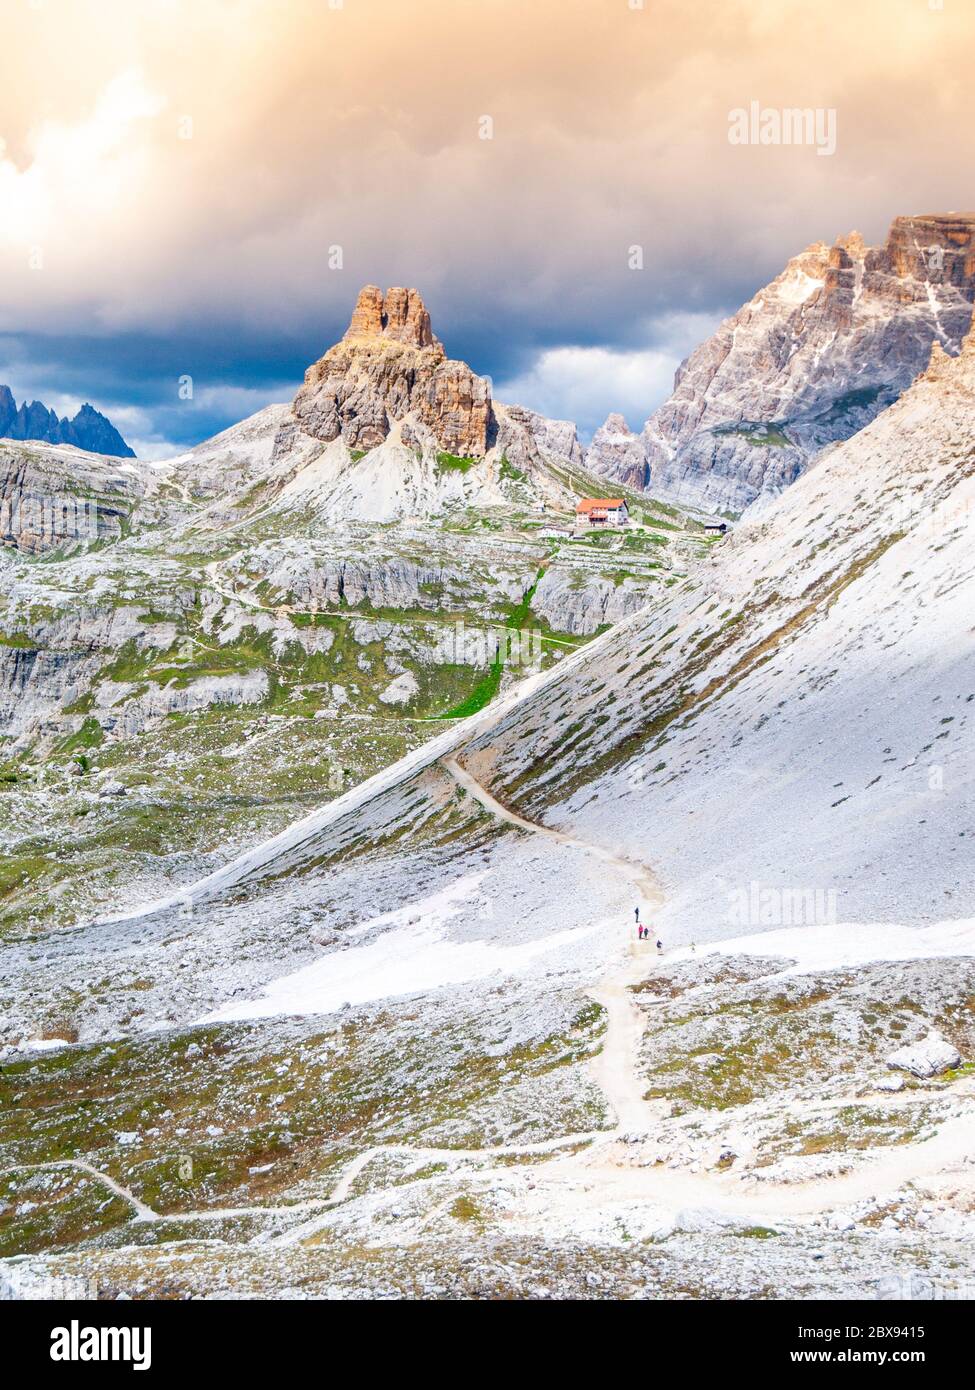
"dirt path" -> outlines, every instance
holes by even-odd
[[[633,940],[632,950],[639,953],[624,959],[622,966],[615,960],[601,983],[588,992],[607,1011],[607,1025],[602,1049],[591,1065],[593,1075],[617,1116],[618,1127],[625,1132],[645,1132],[661,1111],[644,1101],[637,1066],[639,1047],[646,1022],[628,987],[645,978],[651,959],[649,942],[644,953],[640,942]],[[497,801],[452,755],[442,759],[442,765],[467,793],[496,818],[560,844],[574,846],[625,876],[633,884],[637,901],[645,911],[659,906],[663,895],[648,868],[572,835],[526,819]],[[627,922],[626,931],[633,931]]]
[[[113,1179],[84,1160],[78,1159],[66,1159],[40,1163],[12,1165],[6,1172],[57,1170],[67,1167],[76,1169],[93,1178],[132,1206],[139,1221],[155,1221],[161,1219],[159,1214],[139,1199],[136,1195]]]
[[[639,898],[647,905],[660,905],[662,894],[650,871],[643,865],[619,856],[600,846],[580,839],[567,832],[557,830],[527,819],[510,810],[489,793],[451,754],[441,759],[441,764],[461,787],[489,812],[501,820],[560,844],[573,846],[620,872],[632,882]]]
[[[654,1201],[670,1207],[703,1206],[730,1216],[803,1217],[897,1188],[911,1180],[934,1176],[949,1166],[961,1165],[974,1150],[969,1119],[945,1122],[931,1141],[881,1153],[847,1173],[830,1178],[797,1182],[741,1185],[740,1174],[720,1172],[697,1174],[662,1166],[636,1167],[628,1163],[619,1141],[650,1133],[669,1108],[644,1099],[638,1053],[647,1022],[630,989],[649,975],[656,958],[631,940],[629,955],[613,961],[600,983],[588,992],[608,1013],[602,1048],[591,1064],[592,1075],[618,1118],[616,1129],[593,1136],[594,1142],[582,1152],[553,1160],[534,1171],[540,1209],[554,1196],[569,1206],[593,1206],[592,1182],[597,1181],[602,1201]],[[523,829],[583,850],[625,874],[650,904],[659,904],[661,894],[649,870],[573,836],[527,819],[499,803],[452,755],[441,762],[458,784],[493,815]]]
[[[328,1210],[348,1200],[358,1176],[377,1158],[399,1156],[452,1163],[535,1154],[546,1157],[566,1148],[577,1148],[616,1139],[622,1132],[646,1132],[653,1118],[653,1108],[642,1099],[637,1070],[638,1051],[644,1020],[627,987],[645,975],[647,960],[630,956],[614,963],[603,982],[590,993],[608,1012],[603,1048],[591,1064],[595,1078],[617,1116],[617,1129],[565,1134],[552,1139],[469,1150],[391,1144],[369,1147],[347,1164],[328,1197],[282,1206],[218,1207],[162,1214],[153,1210],[115,1180],[84,1161],[75,1159],[25,1166],[33,1169],[72,1167],[84,1171],[131,1204],[139,1221],[200,1221],[239,1216],[293,1216],[306,1211],[315,1215],[277,1238],[275,1243],[292,1243],[308,1237],[329,1221]],[[568,834],[525,819],[496,800],[451,756],[441,762],[458,784],[491,814],[526,831],[578,849],[613,867],[631,881],[638,897],[648,904],[660,902],[660,892],[647,868]],[[498,1171],[491,1169],[476,1174],[478,1181],[490,1180]]]
[[[668,1108],[660,1102],[647,1102],[643,1095],[645,1085],[640,1081],[639,1050],[647,1022],[630,990],[630,986],[646,978],[651,959],[644,955],[619,968],[611,970],[600,984],[588,992],[607,1012],[607,1023],[602,1048],[590,1065],[592,1075],[615,1112],[619,1129],[629,1134],[646,1133]]]

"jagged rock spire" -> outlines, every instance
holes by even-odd
[[[973,345],[970,329],[975,298],[975,212],[952,212],[895,218],[884,245],[868,247],[859,233],[851,232],[830,245],[813,243],[688,357],[678,370],[672,396],[651,415],[642,432],[643,459],[610,428],[594,440],[588,467],[638,487],[713,511],[740,512],[763,496],[772,497],[793,481],[824,447],[855,435],[903,393],[919,373],[944,370],[968,334],[963,355],[970,362]],[[930,345],[936,338],[940,345],[929,364]]]
[[[369,450],[383,442],[396,422],[401,424],[403,442],[415,447],[426,444],[454,455],[481,458],[487,452],[492,419],[490,384],[462,362],[446,360],[445,350],[432,331],[430,317],[418,290],[393,286],[384,293],[375,285],[366,285],[359,293],[348,330],[340,342],[309,368],[293,406],[293,416],[305,433],[327,442],[341,435],[350,448]]]
[[[345,339],[380,337],[420,348],[439,347],[439,343],[433,334],[430,317],[419,291],[414,288],[392,287],[383,294],[377,285],[367,285],[360,290]]]

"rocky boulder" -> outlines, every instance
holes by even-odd
[[[921,1041],[901,1047],[887,1058],[887,1064],[891,1069],[907,1071],[919,1078],[930,1078],[958,1065],[961,1060],[960,1055],[955,1047],[935,1031],[931,1031]]]

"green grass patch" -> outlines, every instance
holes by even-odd
[[[475,686],[467,698],[440,716],[445,719],[464,718],[477,713],[495,698],[499,688],[502,674],[503,664],[499,656],[491,666],[488,672]]]
[[[102,743],[104,736],[104,732],[98,720],[93,717],[88,717],[84,721],[80,729],[67,737],[57,746],[56,753],[67,753],[96,747]]]
[[[438,473],[456,471],[466,474],[479,461],[475,458],[462,456],[456,456],[445,451],[439,451],[436,455],[436,465]]]
[[[480,1208],[470,1196],[462,1195],[455,1200],[449,1210],[449,1215],[458,1221],[483,1226],[485,1218]]]

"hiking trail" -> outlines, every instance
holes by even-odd
[[[80,1158],[11,1166],[7,1171],[35,1171],[71,1167],[101,1182],[110,1191],[130,1204],[138,1222],[203,1222],[228,1217],[291,1218],[308,1212],[308,1218],[272,1236],[271,1245],[294,1245],[313,1237],[332,1221],[332,1211],[352,1198],[356,1181],[376,1158],[396,1156],[461,1165],[456,1177],[471,1186],[510,1179],[511,1168],[503,1165],[474,1169],[462,1166],[482,1159],[537,1155],[543,1160],[531,1168],[530,1199],[522,1215],[542,1221],[549,1212],[568,1220],[597,1208],[644,1205],[648,1211],[704,1209],[723,1219],[754,1223],[784,1218],[803,1221],[844,1203],[882,1194],[964,1163],[972,1150],[968,1117],[944,1122],[932,1139],[885,1152],[835,1176],[790,1182],[741,1182],[742,1174],[726,1171],[693,1172],[656,1163],[635,1166],[629,1159],[631,1141],[652,1139],[653,1125],[670,1113],[666,1102],[645,1100],[638,1053],[648,1020],[633,997],[632,987],[648,977],[656,959],[649,942],[644,946],[633,939],[630,919],[620,928],[619,946],[602,978],[586,992],[607,1012],[601,1048],[588,1065],[616,1120],[611,1128],[567,1134],[543,1140],[466,1150],[394,1143],[368,1147],[344,1165],[328,1196],[275,1205],[216,1207],[160,1214],[107,1174]],[[661,903],[661,892],[648,868],[567,832],[532,821],[503,805],[450,753],[439,761],[456,783],[493,816],[524,831],[576,848],[628,877],[643,904],[651,908]],[[415,1238],[448,1206],[438,1186],[436,1203],[402,1227],[401,1236]],[[415,1190],[441,1183],[450,1172],[410,1184]]]

